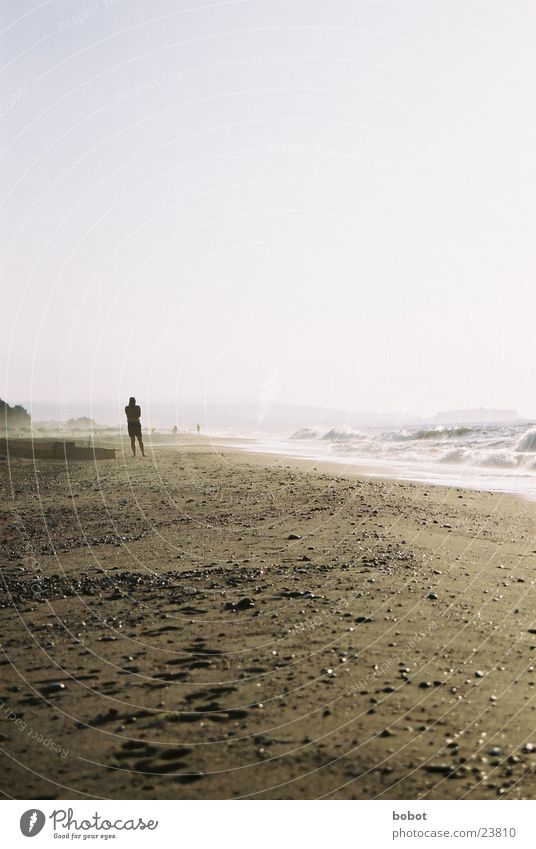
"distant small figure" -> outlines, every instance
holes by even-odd
[[[128,431],[130,437],[133,456],[136,456],[136,449],[135,440],[137,439],[143,456],[145,457],[143,441],[142,442],[141,415],[141,408],[138,404],[137,406],[135,397],[130,397],[129,404],[125,408],[125,413],[127,417]]]
[[[199,436],[200,432],[200,424],[197,424],[196,429],[197,429],[197,433]]]
[[[178,430],[177,426],[175,425],[172,430],[173,435],[174,434],[177,434]]]

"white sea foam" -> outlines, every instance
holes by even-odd
[[[315,427],[304,427],[296,431],[290,438],[293,440],[300,440],[317,439],[321,437],[323,432],[321,428]]]
[[[303,428],[292,435],[293,448],[289,453],[300,456],[326,458],[346,464],[382,467],[402,478],[434,481],[485,489],[521,492],[536,496],[536,429],[525,422],[520,424],[439,426],[414,428],[366,428],[358,429],[346,424],[335,424],[323,428],[315,427]]]
[[[465,449],[461,448],[457,448],[453,450],[448,452],[440,458],[440,463],[462,464],[469,463],[471,458],[471,453]]]
[[[536,452],[536,430],[530,430],[522,437],[517,446],[516,450],[519,452]]]
[[[324,440],[337,443],[344,442],[356,441],[362,438],[362,434],[349,426],[337,426],[339,427],[334,427],[325,432],[320,438]]]

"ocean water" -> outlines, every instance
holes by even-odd
[[[328,460],[344,466],[365,467],[368,474],[482,490],[515,493],[536,499],[536,423],[507,424],[439,426],[427,428],[355,428],[344,426],[302,428],[285,437],[259,439],[249,445],[250,449],[312,460]]]

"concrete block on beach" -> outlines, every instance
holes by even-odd
[[[77,446],[74,441],[15,439],[5,439],[0,439],[0,457],[19,457],[33,459],[85,460],[94,460],[115,459],[116,453],[115,449],[95,446]]]

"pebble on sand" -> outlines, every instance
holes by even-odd
[[[43,687],[43,692],[48,693],[57,692],[62,691],[66,689],[66,685],[61,682],[51,682]]]
[[[246,610],[255,607],[255,602],[251,598],[245,597],[237,602],[227,602],[225,605],[225,609],[236,610]]]

